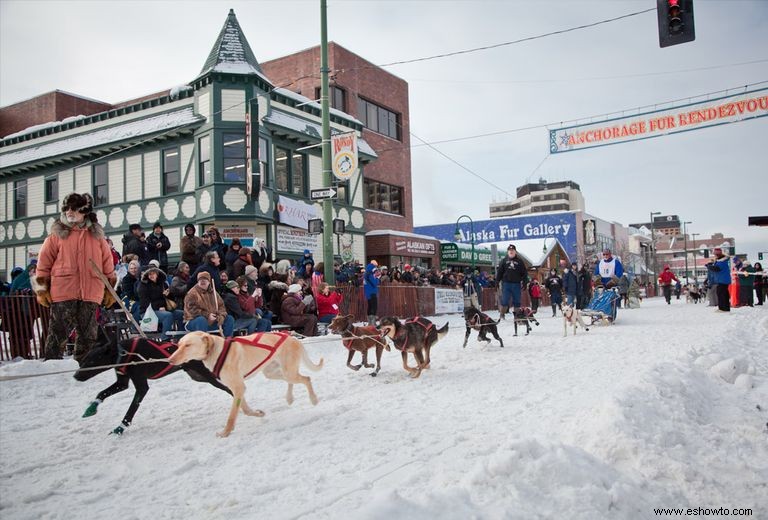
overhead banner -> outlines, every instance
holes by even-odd
[[[278,200],[277,209],[280,223],[306,230],[307,226],[308,220],[320,218],[318,209],[315,205],[304,203],[304,202],[279,195]]]
[[[550,153],[560,153],[656,137],[767,116],[768,112],[768,89],[761,89],[665,109],[592,123],[550,130]]]
[[[455,237],[457,223],[452,223],[414,227],[414,233],[434,237],[439,240],[462,243],[469,245],[474,241],[475,246],[503,241],[513,243],[517,240],[522,240],[536,238],[556,238],[570,258],[577,258],[577,220],[574,212],[557,213],[503,218],[497,218],[481,221],[474,221],[473,225],[463,222],[458,225],[459,239]]]
[[[332,170],[335,177],[340,180],[344,181],[349,180],[357,169],[358,154],[357,151],[357,137],[356,132],[349,132],[340,134],[332,135],[331,139],[332,157]]]

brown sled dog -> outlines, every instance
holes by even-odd
[[[390,348],[386,341],[380,337],[380,332],[375,326],[354,326],[354,316],[352,314],[344,316],[340,315],[333,318],[329,326],[329,330],[334,333],[342,335],[342,343],[348,350],[347,366],[354,370],[358,370],[362,367],[373,369],[374,365],[367,362],[368,349],[376,347],[376,369],[370,375],[375,377],[380,370],[382,352],[385,348],[388,352]],[[351,364],[355,352],[360,352],[362,356],[362,364],[354,365]]]
[[[397,317],[385,317],[380,320],[380,328],[382,336],[390,338],[397,349],[401,351],[404,369],[410,373],[411,377],[415,378],[419,377],[423,369],[429,368],[430,362],[430,351],[433,345],[448,333],[448,323],[439,329],[428,319],[416,316],[401,323]],[[409,367],[407,361],[407,353],[412,352],[418,365],[414,368]]]

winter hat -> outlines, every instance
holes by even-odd
[[[199,271],[197,275],[197,280],[199,280],[203,278],[207,279],[209,281],[211,280],[211,276],[209,272],[205,271]]]
[[[150,260],[148,265],[158,268],[160,267],[160,264],[158,260],[154,259],[152,260]]]
[[[238,288],[239,286],[238,282],[234,280],[229,280],[225,285],[226,288],[231,290],[234,289]]]
[[[405,263],[404,268],[406,271],[411,269],[411,265],[410,264],[406,264]]]
[[[722,248],[718,247],[715,247],[713,251],[714,253],[718,253],[718,252],[722,253]]]
[[[516,246],[514,244],[510,244],[507,249],[508,250],[515,250],[516,252]]]
[[[309,249],[305,249],[303,253],[306,257],[306,255],[310,255],[311,254]]]
[[[297,284],[292,284],[288,287],[287,292],[289,294],[296,294],[301,292],[301,285]]]
[[[189,223],[184,226],[184,230],[191,229],[194,231],[196,231],[196,227],[193,224]]]
[[[246,265],[245,270],[245,276],[248,277],[253,273],[255,273],[258,271],[256,267],[252,265]]]
[[[383,266],[382,266],[379,268],[383,271],[387,271],[388,269],[389,268],[385,265]]]
[[[65,197],[62,204],[62,212],[64,212],[68,209],[71,209],[80,213],[87,215],[93,212],[93,199],[91,195],[87,193],[80,194],[76,193],[71,193]]]
[[[137,224],[131,224],[129,227],[129,231],[131,232],[135,230],[142,230],[141,225],[136,223]]]

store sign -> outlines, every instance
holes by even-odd
[[[575,212],[564,212],[544,215],[501,218],[473,222],[474,235],[470,234],[470,223],[463,223],[459,225],[460,240],[456,241],[454,234],[458,225],[454,222],[429,226],[421,226],[414,228],[414,233],[430,236],[448,242],[457,242],[469,245],[474,237],[475,246],[492,243],[506,241],[513,243],[517,240],[537,238],[557,238],[570,258],[577,258],[577,221]]]
[[[349,132],[340,134],[332,135],[331,139],[332,157],[332,171],[335,177],[342,181],[349,180],[357,169],[358,158],[357,137],[356,132]]]
[[[434,288],[435,306],[435,314],[454,313],[462,313],[464,310],[464,296],[462,290],[450,289],[446,289]]]
[[[231,244],[233,238],[239,238],[242,247],[253,247],[254,243],[254,238],[256,234],[256,228],[248,226],[229,226],[219,228],[219,232],[225,244]]]
[[[315,205],[304,203],[304,202],[279,195],[277,207],[278,215],[278,219],[280,223],[307,230],[308,220],[320,218],[319,211]]]
[[[302,253],[306,249],[313,251],[318,251],[320,247],[319,235],[310,234],[306,232],[282,226],[278,226],[276,230],[277,240],[277,250],[283,252],[291,252]]]
[[[560,153],[662,136],[692,130],[768,116],[768,89],[761,89],[665,109],[593,123],[550,130],[550,153]]]
[[[421,240],[398,238],[393,238],[393,254],[398,255],[402,255],[407,254],[415,256],[433,256],[436,252],[436,247],[435,243]]]
[[[246,150],[246,194],[254,198],[258,196],[260,184],[260,168],[261,164],[258,160],[259,155],[258,116],[258,105],[257,98],[253,98],[247,105],[247,110],[245,116],[245,126],[246,134],[245,138]]]
[[[453,263],[460,264],[472,264],[472,250],[458,247],[456,244],[441,244],[441,260],[444,265]],[[475,248],[474,255],[474,263],[484,265],[493,265],[493,259],[490,250]]]

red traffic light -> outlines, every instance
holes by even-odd
[[[693,12],[693,0],[657,0],[657,9],[660,47],[665,47],[695,40],[695,36]]]

